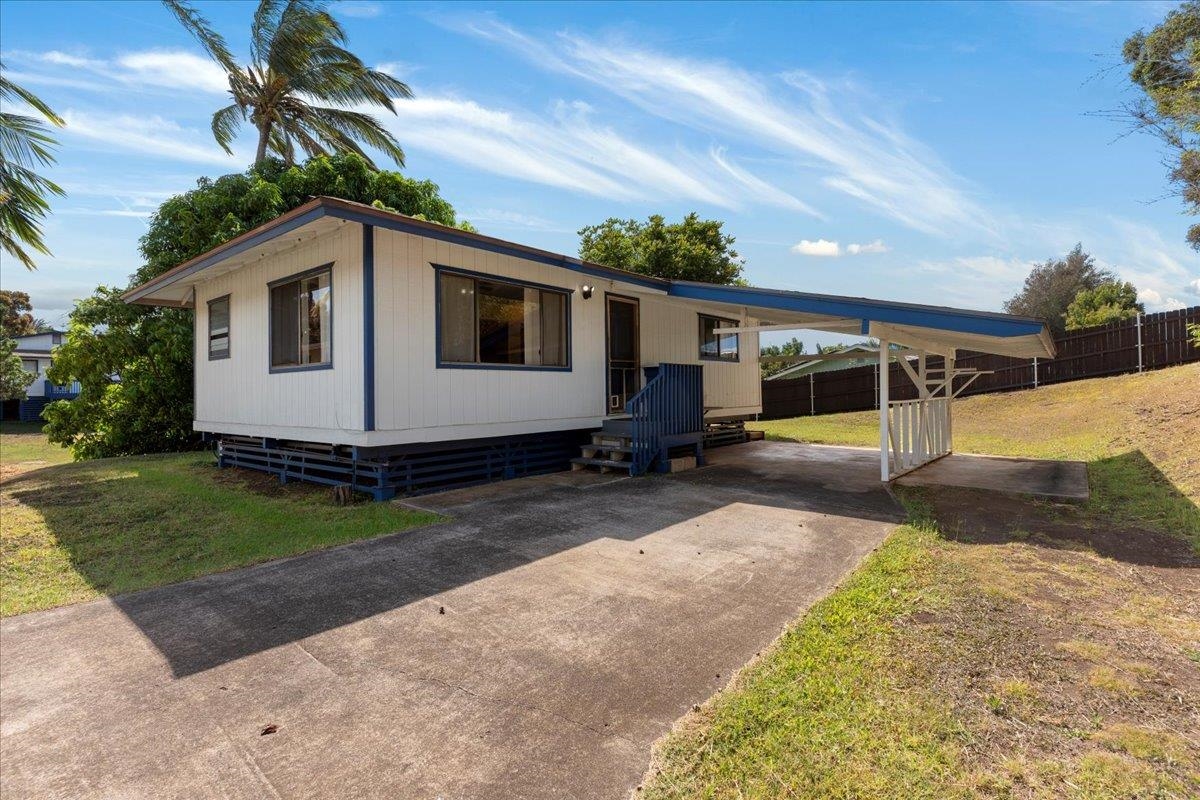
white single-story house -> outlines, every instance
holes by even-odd
[[[565,468],[574,454],[580,464],[618,465],[636,474],[663,465],[671,448],[687,447],[698,453],[711,424],[752,418],[761,408],[758,332],[783,328],[812,328],[901,342],[920,351],[952,355],[955,348],[1052,357],[1053,345],[1042,321],[990,313],[772,290],[662,280],[362,205],[322,196],[126,292],[126,302],[195,309],[195,429],[217,440],[219,464],[264,468],[283,478],[347,484],[380,497]],[[922,359],[913,377],[929,384],[930,399],[941,390],[947,417],[953,376],[935,391]],[[942,443],[928,439],[930,457]]]
[[[14,353],[20,357],[23,370],[31,375],[31,381],[26,389],[26,399],[6,402],[3,417],[25,421],[34,421],[41,419],[41,412],[48,403],[61,399],[71,400],[79,394],[79,384],[57,385],[48,379],[47,372],[53,361],[53,348],[61,344],[65,333],[59,329],[14,337],[16,344]]]

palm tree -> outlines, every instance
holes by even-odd
[[[54,163],[53,149],[57,144],[41,118],[9,111],[6,106],[15,101],[23,103],[39,114],[46,121],[60,127],[64,125],[64,120],[56,114],[38,97],[5,77],[0,63],[0,247],[31,270],[37,267],[26,247],[44,254],[50,253],[42,238],[41,220],[49,211],[48,195],[64,196],[64,192],[58,185],[34,171],[37,166],[45,167]]]
[[[217,141],[227,153],[241,123],[248,121],[257,131],[256,166],[273,153],[289,164],[294,164],[297,146],[309,157],[321,154],[354,152],[373,165],[358,143],[374,146],[403,167],[405,154],[396,140],[372,115],[352,109],[354,105],[379,105],[395,113],[394,98],[412,97],[409,86],[385,73],[367,68],[359,58],[345,49],[346,33],[319,0],[261,0],[252,21],[249,65],[239,66],[223,39],[186,0],[164,0],[164,4],[227,74],[233,103],[213,113],[212,131]]]

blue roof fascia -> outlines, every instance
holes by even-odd
[[[232,246],[219,251],[190,265],[187,269],[172,275],[169,282],[161,285],[169,285],[223,261],[321,218],[327,215],[327,209],[321,206],[316,207],[281,224],[270,228],[236,243]],[[142,285],[137,292],[129,295],[129,300],[135,300],[148,294],[161,287],[152,280]]]
[[[659,290],[666,291],[670,285],[669,281],[638,275],[591,264],[571,257],[531,251],[523,248],[510,246],[498,241],[482,241],[474,236],[460,232],[453,228],[410,223],[406,220],[398,218],[386,218],[352,209],[333,207],[326,210],[330,216],[383,228],[510,256],[567,269],[598,278],[609,279]]]
[[[924,306],[859,298],[842,298],[748,287],[728,287],[676,282],[671,285],[668,295],[695,300],[762,307],[791,312],[817,314],[846,318],[855,318],[893,324],[938,329],[964,333],[1003,337],[1038,335],[1044,330],[1044,324],[1039,321],[993,313]]]

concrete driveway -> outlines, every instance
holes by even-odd
[[[878,456],[869,451],[761,442],[712,451],[713,466],[680,475],[633,480],[569,473],[422,498],[418,504],[448,512],[450,523],[159,589],[4,620],[0,628],[0,762],[5,798],[347,798],[624,797],[638,784],[654,741],[694,704],[702,702],[879,544],[901,513],[877,482]]]

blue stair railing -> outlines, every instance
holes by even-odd
[[[631,475],[645,474],[659,457],[664,456],[667,448],[675,444],[690,443],[690,436],[700,443],[704,427],[703,390],[703,369],[700,365],[663,363],[640,391],[627,401],[626,410],[632,417]]]

